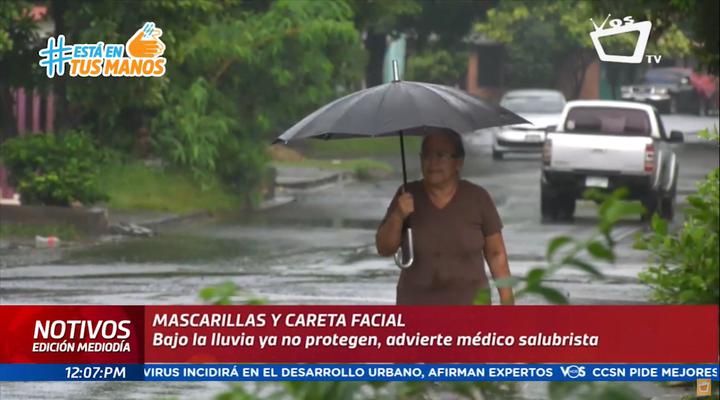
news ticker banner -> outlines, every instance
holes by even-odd
[[[60,372],[77,371],[73,376],[109,376],[113,365],[123,365],[125,376],[145,380],[197,378],[182,372],[197,368],[215,372],[235,367],[241,372],[249,368],[277,370],[278,379],[287,379],[278,363],[298,363],[292,368],[313,369],[315,363],[336,364],[337,368],[367,369],[364,379],[369,379],[374,363],[395,363],[390,368],[397,368],[398,364],[427,363],[413,367],[423,371],[435,364],[460,363],[454,368],[474,368],[468,364],[491,363],[513,363],[536,364],[536,368],[558,369],[576,367],[586,371],[585,378],[593,378],[589,364],[614,364],[616,368],[627,368],[625,379],[629,378],[634,364],[647,364],[661,372],[647,378],[666,379],[662,368],[680,368],[689,372],[716,365],[718,358],[718,306],[476,306],[461,307],[363,306],[0,306],[0,348],[1,380],[29,380],[63,376]],[[221,363],[230,363],[228,367],[212,367]],[[220,375],[201,379],[221,380]],[[556,372],[553,379],[562,377]]]
[[[718,366],[710,364],[494,364],[273,364],[82,364],[0,364],[0,381],[696,381],[700,379],[718,380]]]

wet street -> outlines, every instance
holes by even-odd
[[[305,190],[289,191],[297,200],[281,207],[231,220],[186,222],[166,227],[156,237],[118,240],[109,238],[102,244],[85,248],[12,251],[0,248],[0,301],[5,304],[200,304],[198,293],[204,287],[228,281],[234,282],[243,292],[236,297],[237,302],[258,297],[274,304],[393,304],[399,271],[392,260],[377,257],[374,246],[375,230],[402,178],[397,174],[380,181],[348,181]],[[490,155],[490,134],[466,136],[467,155],[463,177],[485,187],[494,198],[505,226],[503,231],[509,255],[511,271],[518,276],[543,263],[547,243],[557,235],[585,238],[592,234],[596,223],[594,203],[579,202],[574,223],[544,224],[540,222],[539,197],[540,155],[511,156],[502,161],[493,161]],[[548,283],[566,293],[572,304],[635,304],[648,302],[648,289],[637,281],[637,274],[646,267],[646,254],[632,249],[634,238],[646,226],[637,219],[622,222],[616,229],[618,263],[614,265],[599,265],[607,279],[598,282],[575,270],[561,271]],[[1,385],[0,398],[168,398],[209,398],[224,388],[224,384],[171,384],[50,383],[44,384],[14,383]],[[691,133],[718,123],[717,117],[665,116],[666,129],[686,131],[686,143],[675,146],[681,162],[677,204],[682,208],[686,196],[694,190],[696,182],[718,164],[718,149]],[[410,178],[419,177],[417,155],[409,155]],[[520,298],[517,304],[544,304],[540,298]],[[661,395],[659,388],[646,384],[649,395]],[[541,394],[530,391],[527,398],[544,398]]]

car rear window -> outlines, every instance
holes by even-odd
[[[565,132],[582,133],[593,133],[634,136],[650,136],[651,132],[650,122],[647,113],[641,110],[606,107],[576,107],[569,110],[564,127]]]

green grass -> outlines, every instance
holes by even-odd
[[[137,160],[127,164],[109,164],[100,168],[98,179],[102,188],[111,197],[106,206],[112,209],[125,210],[147,210],[180,213],[185,213],[204,210],[215,211],[228,211],[242,208],[244,202],[239,196],[232,193],[221,185],[217,180],[205,183],[205,191],[187,173],[146,166]]]
[[[303,144],[307,150],[305,151],[310,157],[332,158],[355,157],[391,156],[400,154],[400,143],[398,137],[383,137],[381,138],[364,138],[350,139],[330,140],[308,139]],[[421,145],[421,138],[416,136],[404,137],[405,150],[406,154],[419,153]]]
[[[72,225],[38,225],[1,223],[0,226],[0,238],[33,238],[36,236],[55,236],[63,240],[77,240],[83,237]]]

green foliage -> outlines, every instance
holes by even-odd
[[[589,5],[585,2],[565,1],[561,2],[545,1],[535,1],[531,3],[524,3],[509,1],[501,1],[497,7],[488,11],[487,20],[475,26],[475,32],[504,44],[506,48],[507,58],[506,85],[510,87],[554,87],[557,64],[566,60],[568,56],[580,50],[593,48],[588,34],[589,18],[592,17]]]
[[[294,381],[290,382],[270,383],[258,385],[253,388],[241,385],[232,385],[230,390],[217,396],[216,400],[277,399],[310,400],[324,399],[343,400],[359,400],[392,399],[406,400],[426,398],[446,398],[474,400],[479,398],[512,400],[519,399],[517,386],[512,382],[501,383],[491,382],[375,382],[349,381],[327,382],[315,381]]]
[[[213,212],[221,212],[236,211],[242,209],[246,204],[243,199],[223,184],[214,176],[208,178],[204,182],[205,190],[200,190],[199,185],[189,172],[181,169],[170,167],[166,168],[146,166],[141,161],[131,160],[115,160],[104,163],[99,169],[97,180],[102,190],[108,193],[110,199],[107,204],[109,208],[116,210],[146,210],[177,213],[186,213],[207,210]]]
[[[680,304],[720,304],[720,245],[718,241],[720,205],[720,170],[716,168],[699,184],[697,192],[687,198],[688,206],[684,211],[686,220],[678,231],[670,231],[667,222],[654,214],[652,221],[652,232],[637,241],[637,247],[649,251],[649,268],[640,275],[640,279],[653,288],[653,299],[661,303]]]
[[[475,20],[484,16],[485,11],[491,6],[491,2],[471,1],[414,0],[370,1],[364,0],[348,0],[355,13],[355,25],[357,30],[363,34],[368,61],[365,79],[369,87],[382,83],[384,57],[386,49],[386,36],[396,37],[403,34],[408,38],[408,52],[410,56],[428,51],[434,46],[453,54],[463,53],[467,46],[463,41]],[[464,65],[457,73],[466,67]]]
[[[0,156],[10,173],[10,183],[18,189],[24,204],[34,204],[68,206],[75,201],[85,204],[90,204],[107,199],[106,195],[100,190],[95,179],[100,155],[89,136],[80,132],[68,132],[63,134],[42,134],[28,135],[8,140],[4,143],[0,152]]]
[[[358,398],[362,388],[365,384],[364,382],[314,382],[290,381],[282,384],[285,391],[292,399],[303,400],[328,399],[349,400]]]
[[[249,298],[242,303],[248,305],[260,305],[268,303],[265,299],[250,297],[239,289],[235,283],[229,281],[204,288],[199,292],[199,297],[206,302],[216,305],[227,305],[236,304],[233,299],[241,296],[247,298]]]
[[[214,16],[236,5],[237,1],[232,0],[221,2],[210,0],[182,1],[149,0],[138,2],[120,2],[109,0],[84,2],[67,7],[60,17],[64,20],[64,32],[69,43],[125,43],[145,21],[153,21],[164,31],[161,40],[167,45],[164,57],[168,59],[166,76],[160,78],[142,79],[67,79],[59,83],[66,85],[70,114],[57,116],[69,126],[80,126],[96,135],[102,143],[127,152],[131,151],[138,130],[149,126],[151,120],[164,104],[169,89],[179,84],[179,73],[182,69],[182,47],[201,26],[209,23]],[[50,8],[59,9],[61,1],[50,1]]]
[[[716,1],[694,0],[672,0],[668,1],[646,0],[632,0],[619,2],[615,0],[595,0],[590,3],[596,15],[602,16],[612,11],[613,17],[633,16],[637,21],[648,20],[652,22],[653,27],[647,52],[657,53],[670,57],[682,57],[693,53],[705,68],[717,74],[719,60],[717,18],[720,3]]]
[[[353,11],[357,28],[361,31],[366,30],[373,33],[391,34],[397,29],[399,21],[405,18],[411,18],[416,16],[423,11],[424,5],[415,0],[372,1],[360,0],[350,0],[349,3]]]
[[[254,205],[259,201],[259,194],[257,190],[263,181],[267,172],[267,163],[268,158],[265,150],[265,146],[262,141],[248,137],[242,137],[229,140],[219,148],[219,155],[218,176],[224,184],[238,192],[247,194],[247,200]]]
[[[8,55],[13,51],[19,51],[21,47],[27,44],[22,38],[29,38],[31,34],[28,32],[32,27],[32,20],[26,11],[30,5],[30,2],[20,1],[13,2],[4,2],[0,3],[0,57],[4,57]]]
[[[551,400],[574,399],[603,400],[636,400],[645,398],[625,383],[617,382],[550,382],[548,388],[548,398]]]
[[[186,167],[190,170],[197,181],[204,185],[210,176],[214,176],[219,160],[219,149],[231,139],[230,131],[235,121],[218,110],[212,110],[208,108],[209,92],[210,88],[204,78],[199,78],[186,90],[171,90],[167,103],[154,121],[153,130],[155,132],[154,141],[156,152],[166,159],[177,165]]]
[[[308,112],[352,88],[361,79],[364,60],[360,37],[353,24],[353,9],[345,2],[278,1],[263,3],[231,0],[220,2],[208,0],[177,2],[150,0],[137,3],[103,0],[78,4],[60,14],[65,26],[65,33],[71,43],[123,43],[146,21],[154,21],[163,31],[162,41],[166,44],[167,74],[163,78],[133,79],[68,80],[55,82],[67,85],[68,112],[61,115],[69,125],[84,127],[97,135],[101,143],[129,152],[147,131],[157,154],[170,163],[188,169],[201,187],[206,188],[211,177],[218,177],[227,185],[254,199],[263,181],[267,160],[264,149],[272,137]],[[51,2],[51,7],[60,6],[60,2]]]
[[[199,294],[200,298],[206,302],[216,305],[228,305],[233,303],[232,298],[237,295],[238,289],[234,283],[230,282],[224,282],[217,285],[207,287],[202,289]]]
[[[41,79],[33,78],[31,73],[39,71],[39,66],[32,67],[31,63],[37,64],[38,39],[37,26],[29,12],[32,7],[32,2],[20,0],[0,3],[0,76],[4,76],[0,84],[11,84],[15,86],[24,86],[33,87],[41,81]]]
[[[224,18],[199,30],[185,48],[186,66],[195,73],[207,76],[223,95],[223,100],[233,105],[227,110],[240,121],[240,128],[253,138],[270,139],[270,134],[294,122],[306,113],[341,94],[337,88],[350,88],[361,76],[363,59],[359,36],[352,23],[352,11],[345,3],[278,1],[272,3],[265,13],[241,13],[231,18]]]
[[[467,71],[467,52],[463,51],[452,52],[442,49],[435,50],[431,49],[408,57],[406,80],[428,82],[454,86],[463,80]]]
[[[665,56],[673,58],[680,58],[691,54],[692,50],[692,42],[676,24],[672,24],[668,29],[664,31],[663,35],[658,38],[657,43],[650,47],[649,51],[654,51]]]
[[[612,12],[612,18],[621,18],[626,15],[631,15],[638,21],[642,20],[646,9],[655,12],[661,8],[656,1],[652,7],[643,8],[643,13],[626,13],[620,10],[632,10],[631,2],[619,3],[613,0],[596,2],[573,0],[520,2],[508,0],[501,0],[498,6],[488,11],[487,21],[475,25],[475,32],[504,44],[506,49],[508,59],[506,63],[506,84],[510,87],[544,86],[554,87],[559,66],[573,55],[591,55],[591,57],[578,58],[587,62],[597,60],[592,42],[588,34],[592,30],[591,17],[599,26],[608,12]],[[681,29],[666,21],[662,30],[657,29],[657,22],[653,26],[653,31],[658,37],[649,44],[648,51],[677,57],[689,54],[690,42]],[[608,53],[631,54],[635,40],[631,34],[602,39],[603,46]],[[575,67],[584,69],[587,65],[580,63]]]
[[[7,137],[12,137],[16,132],[15,118],[13,110],[14,102],[11,90],[19,87],[44,89],[50,83],[38,64],[38,53],[41,43],[38,39],[38,32],[37,25],[28,13],[33,3],[19,0],[17,1],[0,1],[0,141]]]
[[[340,94],[339,88],[350,88],[362,72],[359,36],[352,25],[352,10],[343,2],[332,3],[276,1],[261,13],[235,8],[228,11],[228,15],[217,15],[213,23],[201,26],[194,35],[181,45],[180,57],[183,61],[183,67],[163,104],[164,109],[152,122],[159,135],[155,141],[157,150],[172,162],[189,167],[201,181],[211,174],[218,176],[224,183],[244,193],[256,193],[263,180],[267,158],[264,148],[281,129],[298,120],[301,116]]]

